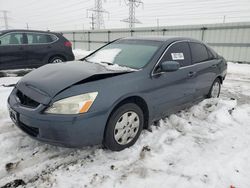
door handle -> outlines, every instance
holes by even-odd
[[[217,64],[213,64],[212,66],[211,64],[211,67],[216,68],[217,66]]]
[[[188,76],[191,77],[195,76],[196,72],[190,72],[189,71]]]

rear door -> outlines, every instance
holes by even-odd
[[[21,32],[12,32],[10,33],[4,34],[4,35],[0,37],[0,69],[12,69],[25,68],[25,64],[27,59],[27,54],[25,50],[24,34]]]
[[[196,42],[189,42],[192,56],[192,63],[195,69],[196,75],[195,84],[196,82],[196,98],[200,98],[203,97],[208,94],[210,88],[216,76],[218,62],[214,56],[207,48],[204,44]]]
[[[185,40],[181,42],[177,42],[173,43],[165,53],[153,73],[153,76],[151,81],[152,89],[151,93],[152,97],[151,100],[153,101],[152,104],[154,104],[154,110],[158,115],[163,116],[167,115],[180,109],[186,104],[193,101],[195,92],[195,85],[194,81],[195,77],[195,73],[191,64],[191,57],[189,45]],[[159,70],[160,64],[165,61],[176,61],[180,63],[180,69],[176,71],[172,72],[167,72],[161,73],[160,68]]]
[[[38,67],[47,63],[49,63],[47,61],[49,56],[55,52],[53,52],[52,43],[58,38],[54,37],[54,39],[50,34],[33,32],[26,32],[25,34],[27,38],[27,43],[28,59],[28,63],[34,67]]]

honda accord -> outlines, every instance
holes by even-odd
[[[221,85],[226,76],[227,66],[226,60],[205,44],[195,39],[180,37],[131,37],[114,41],[95,51],[80,61],[69,62],[62,64],[48,64],[33,71],[23,77],[15,86],[8,99],[10,117],[19,128],[35,139],[52,144],[70,147],[79,147],[100,144],[111,150],[119,151],[133,145],[137,140],[142,130],[147,128],[160,119],[187,107],[205,98],[218,97],[220,93]]]

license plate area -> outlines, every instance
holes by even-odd
[[[16,124],[18,124],[18,113],[12,109],[10,107],[9,109],[9,114],[12,121]]]

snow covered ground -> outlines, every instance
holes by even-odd
[[[228,188],[232,187],[241,188],[250,188],[250,65],[228,63],[228,74],[223,86],[221,97],[217,99],[209,99],[160,121],[160,126],[152,126],[152,131],[144,130],[137,143],[132,147],[120,152],[113,152],[105,150],[98,146],[81,149],[69,149],[52,146],[35,141],[15,127],[9,118],[6,105],[6,100],[12,88],[1,86],[3,84],[9,84],[17,82],[20,77],[8,77],[0,78],[0,177],[0,187],[6,185],[25,185],[25,187],[53,187],[68,188],[72,187],[87,188],[91,187],[96,188],[126,187],[137,188],[141,187],[150,188],[167,187],[194,188],[219,187]]]

